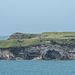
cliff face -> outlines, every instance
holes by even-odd
[[[47,32],[40,34],[28,34],[18,33],[18,32],[13,34],[7,39],[9,40],[0,40],[0,59],[3,60],[75,60],[75,32]]]
[[[63,46],[57,45],[50,45],[52,44],[45,46],[44,45],[40,46],[34,46],[26,47],[22,47],[16,48],[18,47],[13,48],[15,47],[7,48],[0,48],[0,59],[3,60],[74,60],[75,58],[75,50],[74,46],[73,48],[65,46],[61,47]]]

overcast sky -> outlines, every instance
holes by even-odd
[[[75,0],[0,0],[0,35],[11,35],[11,34],[16,32],[29,33],[38,33],[47,32],[51,32],[58,31],[56,32],[72,31],[74,32],[75,30]]]

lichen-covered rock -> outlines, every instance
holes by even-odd
[[[0,50],[0,59],[3,60],[1,59],[6,60],[14,60],[15,56],[13,55],[14,54],[7,50]]]

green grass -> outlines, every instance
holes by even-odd
[[[23,47],[34,46],[42,44],[38,41],[40,40],[36,38],[31,38],[33,39],[22,39],[16,40],[18,39],[6,40],[0,40],[0,48],[4,48],[15,47]]]
[[[75,39],[75,32],[45,32],[41,34],[46,35],[46,38],[50,38],[59,39],[63,39],[61,38],[66,39]]]
[[[43,45],[53,44],[57,44],[63,46],[75,46],[75,32],[45,32],[41,34],[28,34],[18,33],[12,34],[9,38],[9,40],[0,40],[0,48],[4,48],[15,47],[26,47],[30,46]]]

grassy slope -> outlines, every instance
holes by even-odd
[[[15,47],[21,47],[34,46],[36,45],[47,44],[45,45],[50,44],[58,44],[64,46],[74,46],[75,44],[75,32],[45,32],[41,34],[30,34],[16,33],[10,36],[9,40],[0,40],[0,48],[4,48]]]

